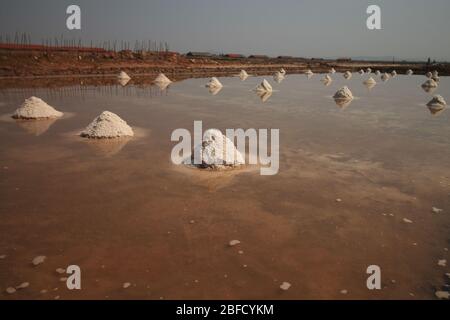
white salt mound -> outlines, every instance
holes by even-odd
[[[397,73],[394,69],[391,73],[392,77],[394,77],[398,74]]]
[[[273,90],[273,89],[269,82],[265,79],[264,78],[260,85],[257,86],[256,89],[257,92],[272,92]]]
[[[371,68],[367,68],[366,72],[369,74],[372,73],[372,69]]]
[[[381,77],[382,81],[386,81],[390,79],[391,77],[388,73],[384,73]]]
[[[439,76],[434,76],[434,75],[430,78],[436,82],[439,82],[440,80]]]
[[[328,74],[324,76],[321,81],[324,82],[331,82],[332,80],[332,79]]]
[[[281,68],[279,72],[283,75],[286,75],[286,72],[284,68]]]
[[[118,79],[121,80],[129,80],[131,79],[129,75],[126,72],[122,71],[121,71],[118,76]]]
[[[409,69],[410,70],[407,70],[406,74],[409,75],[413,75],[413,70]]]
[[[248,73],[244,70],[241,70],[240,75],[239,73],[239,77],[243,80],[244,80],[249,77]]]
[[[365,71],[361,69],[359,72],[359,74],[363,75],[364,73],[365,75]]]
[[[108,138],[115,138],[127,136],[131,137],[135,135],[132,129],[127,123],[114,113],[108,111],[104,111],[103,113],[93,120],[93,122],[87,126],[85,130],[81,132],[80,136],[84,137],[97,139]]]
[[[376,82],[371,76],[370,78],[364,81],[364,84],[368,85],[372,85],[376,84]]]
[[[427,72],[426,75],[427,78],[430,78],[434,75],[430,72]]]
[[[333,74],[336,73],[336,70],[333,68],[332,67],[329,71],[329,73]]]
[[[333,97],[334,99],[345,100],[352,100],[354,97],[352,93],[348,87],[346,86],[343,87],[337,91]]]
[[[424,84],[423,82],[422,87],[427,88],[434,88],[438,87],[438,84],[432,79],[427,80]]]
[[[442,107],[442,108],[446,106],[447,104],[444,98],[440,95],[437,95],[433,97],[427,104],[428,107]]]
[[[206,85],[206,87],[211,88],[222,88],[223,86],[219,80],[215,77],[212,77]]]
[[[153,82],[156,83],[170,83],[173,82],[162,73],[160,73]]]
[[[350,79],[351,79],[352,75],[353,74],[349,71],[346,71],[343,76],[345,77],[343,78]]]
[[[273,77],[275,78],[273,79],[277,82],[281,82],[285,77],[283,76],[285,75],[280,72],[276,72]]]
[[[200,168],[220,169],[228,167],[236,167],[244,164],[245,160],[241,153],[237,150],[232,141],[222,134],[220,130],[214,129],[208,129],[204,134],[202,143],[194,148],[192,157],[189,163]],[[195,155],[201,160],[201,164],[194,164]]]
[[[309,69],[304,73],[308,76],[312,76],[314,73]]]
[[[378,69],[375,73],[376,76],[379,76],[381,73]]]
[[[63,113],[56,110],[41,99],[33,96],[24,101],[24,102],[14,113],[12,117],[16,119],[41,119],[58,118],[64,115]]]
[[[436,70],[435,69],[432,73],[433,78],[434,77],[438,77],[439,75],[438,71]]]

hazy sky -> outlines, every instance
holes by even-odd
[[[171,49],[182,52],[193,51],[232,52],[247,54],[289,55],[309,57],[366,56],[392,56],[409,59],[424,59],[429,56],[438,60],[450,60],[450,18],[450,0],[244,0],[59,0],[0,0],[0,33],[29,32],[34,41],[40,43],[43,37],[55,36],[80,37],[88,43],[92,40],[129,40],[134,47],[135,40],[155,40],[168,42]],[[68,31],[66,27],[66,9],[69,4],[78,4],[82,11],[82,31]],[[382,31],[371,31],[366,28],[366,7],[371,4],[378,4],[382,10]]]

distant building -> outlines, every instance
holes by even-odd
[[[250,55],[249,58],[254,59],[268,59],[270,58],[266,55]]]
[[[206,52],[188,52],[186,55],[186,56],[191,57],[212,57],[213,55],[212,53]]]

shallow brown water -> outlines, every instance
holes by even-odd
[[[58,109],[73,115],[59,120],[40,124],[0,121],[0,253],[7,256],[0,260],[0,299],[52,299],[57,295],[64,299],[239,299],[432,299],[435,291],[442,288],[448,268],[436,265],[439,259],[449,259],[450,197],[450,111],[432,115],[425,105],[432,97],[419,87],[426,79],[422,76],[399,76],[368,91],[357,74],[348,82],[337,73],[331,86],[324,86],[317,75],[309,80],[301,75],[290,75],[280,84],[273,84],[276,91],[264,104],[252,90],[263,78],[250,78],[243,82],[236,78],[220,78],[225,87],[216,95],[210,95],[204,85],[208,79],[191,79],[175,83],[163,92],[147,85],[47,88],[38,88],[30,82],[30,89],[0,89],[0,114],[11,114],[29,95],[37,95]],[[280,128],[280,172],[274,176],[261,176],[255,169],[235,173],[199,172],[174,166],[170,161],[172,131],[177,128],[193,129],[193,120],[203,120],[203,128]],[[84,127],[105,109],[114,112],[145,134],[141,138],[106,144],[85,141],[74,136],[74,132]],[[77,264],[82,268],[82,291],[69,291],[54,269]],[[383,290],[369,291],[366,286],[366,268],[373,264],[381,266]],[[346,109],[339,108],[330,97],[345,83],[357,97]],[[450,80],[442,76],[437,92],[450,100]],[[3,289],[30,281],[30,287],[8,296]],[[46,262],[36,268],[30,261],[38,255],[48,256]],[[285,280],[293,286],[283,293],[278,287]],[[242,242],[236,247],[227,247],[234,238]],[[431,213],[432,206],[444,209],[443,213]],[[121,287],[126,281],[133,285],[127,289]],[[404,223],[403,218],[413,220],[412,224]]]

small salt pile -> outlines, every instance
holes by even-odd
[[[282,81],[283,79],[284,81],[284,75],[280,72],[276,72],[273,77],[274,79],[274,81],[278,82],[276,83],[281,83]]]
[[[375,73],[376,76],[380,76],[381,74],[382,73],[378,70],[376,70]]]
[[[200,168],[218,169],[236,167],[244,164],[245,160],[241,153],[237,150],[232,141],[222,134],[220,130],[214,129],[210,129],[204,132],[203,142],[194,148],[192,157],[187,164],[191,164]],[[194,164],[195,155],[196,157],[201,160],[201,164]]]
[[[372,74],[372,69],[371,68],[367,68],[366,71],[366,73],[370,74],[371,72]]]
[[[350,79],[352,78],[352,73],[350,71],[346,71],[343,75],[345,79],[349,80]]]
[[[359,72],[360,75],[364,75],[365,73],[365,71],[361,69]]]
[[[94,119],[92,123],[87,126],[85,130],[80,133],[80,136],[83,137],[96,139],[113,138],[124,137],[126,136],[131,137],[135,135],[131,127],[123,120],[117,115],[113,113],[108,111],[104,111],[101,115]]]
[[[336,72],[337,71],[333,68],[332,67],[329,71],[330,74],[335,74]]]
[[[120,80],[129,80],[131,79],[129,75],[126,72],[122,71],[121,71],[117,77]]]
[[[290,289],[291,285],[291,284],[287,282],[283,282],[280,286],[280,289],[284,291],[286,291]]]
[[[376,83],[376,82],[371,76],[370,78],[364,81],[363,83],[366,85],[375,85]]]
[[[314,74],[309,68],[305,73],[305,76],[306,74],[308,78],[312,77]]]
[[[437,108],[444,108],[447,104],[444,98],[440,95],[437,95],[433,97],[427,104],[428,107]]]
[[[426,75],[427,78],[430,78],[434,75],[430,72],[427,72]]]
[[[391,73],[392,78],[393,77],[397,76],[397,73],[394,69]]]
[[[436,70],[435,69],[432,73],[433,78],[434,77],[438,77],[439,75],[438,71]]]
[[[331,76],[327,74],[327,75],[324,76],[321,80],[322,82],[327,83],[331,82],[334,80],[330,77]]]
[[[248,73],[244,70],[241,70],[240,74],[239,75],[239,76],[241,80],[245,80],[249,77]]]
[[[12,116],[15,119],[29,119],[27,120],[36,119],[49,119],[63,117],[63,113],[56,110],[41,99],[33,96],[24,101],[24,103],[16,110]]]
[[[269,82],[265,79],[264,78],[260,85],[257,86],[256,89],[257,92],[272,92],[273,90],[273,89]]]
[[[381,77],[382,81],[388,81],[391,77],[388,73],[384,73]]]
[[[427,80],[424,84],[423,82],[422,86],[424,88],[437,88],[438,86],[438,84],[432,79]]]
[[[284,76],[285,74],[286,76],[286,72],[284,68],[281,68],[279,72]]]
[[[337,91],[333,97],[334,99],[343,100],[352,100],[354,97],[352,93],[348,87],[346,86],[343,87]]]
[[[206,87],[211,88],[222,88],[223,86],[219,80],[215,77],[212,77],[206,85]]]
[[[171,83],[173,82],[162,73],[160,73],[153,82],[156,83]]]
[[[406,75],[410,75],[408,76],[413,75],[413,70],[409,69],[408,71],[407,69]]]
[[[272,95],[274,93],[266,91],[261,91],[263,92],[257,92],[257,94],[260,98],[263,103],[267,101]]]

